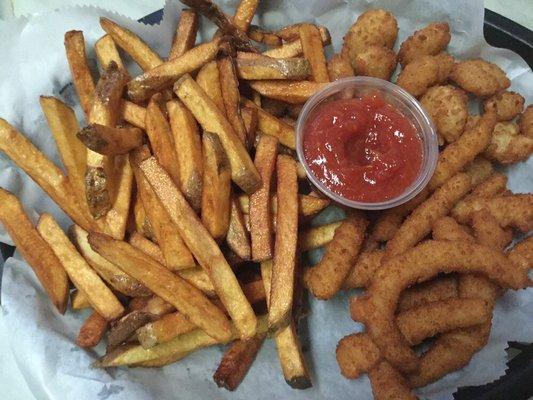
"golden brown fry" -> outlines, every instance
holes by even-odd
[[[383,360],[369,371],[369,376],[373,395],[375,400],[399,399],[406,400],[417,400],[418,398],[412,393],[406,380],[389,362]]]
[[[251,25],[247,32],[248,36],[253,40],[260,43],[264,43],[265,45],[270,46],[276,47],[282,45],[282,39],[274,33],[265,30],[260,27],[255,25]]]
[[[145,129],[146,108],[143,107],[129,101],[124,100],[122,103],[120,113],[122,119],[131,124],[141,129]]]
[[[236,27],[246,33],[250,25],[259,4],[259,0],[241,0],[238,5],[233,18],[233,22]]]
[[[265,97],[282,101],[292,104],[300,104],[304,103],[313,95],[327,85],[327,83],[322,83],[306,81],[287,81],[264,80],[258,81],[250,82],[250,87],[255,90],[260,94]]]
[[[102,69],[104,70],[108,68],[110,63],[113,61],[117,64],[118,68],[129,78],[129,74],[123,63],[115,43],[111,35],[107,34],[95,42],[95,50],[98,61]]]
[[[311,72],[309,61],[304,58],[280,58],[276,59],[272,58],[259,56],[254,54],[255,58],[246,58],[242,57],[243,53],[239,53],[235,65],[237,74],[240,79],[251,80],[298,80],[307,78]]]
[[[457,277],[453,276],[444,276],[416,285],[405,290],[401,294],[398,303],[397,312],[400,313],[404,311],[425,305],[430,303],[437,302],[458,297],[458,290]]]
[[[504,91],[492,96],[483,102],[484,111],[487,112],[491,111],[495,112],[499,121],[509,121],[521,114],[524,108],[524,98],[519,93],[511,91]]]
[[[215,133],[219,138],[228,157],[231,168],[232,179],[241,189],[250,194],[256,191],[259,187],[261,183],[260,176],[251,159],[243,143],[242,143],[230,124],[215,104],[193,79],[189,75],[185,75],[177,81],[174,87],[175,92],[195,117],[205,131]]]
[[[299,39],[300,35],[299,31],[300,27],[307,23],[297,23],[290,25],[286,26],[279,30],[274,33],[286,42],[292,42]],[[328,30],[325,26],[319,25],[315,25],[318,29],[320,33],[324,45],[330,44],[331,38]]]
[[[131,234],[129,238],[128,243],[148,255],[159,263],[166,266],[166,262],[159,246],[150,240],[145,237],[139,232],[136,231]]]
[[[503,70],[495,64],[489,62],[481,59],[465,60],[457,64],[450,76],[451,80],[464,90],[479,97],[486,97],[491,96],[509,87],[510,81]]]
[[[300,232],[298,242],[300,251],[306,251],[318,248],[323,246],[331,242],[334,236],[335,230],[341,225],[342,221],[339,221],[315,227],[310,228]]]
[[[137,328],[136,334],[140,344],[145,348],[150,348],[161,343],[165,343],[170,341],[179,335],[187,333],[197,329],[197,327],[194,323],[190,322],[186,316],[178,311],[173,313],[167,314],[154,322],[150,322],[138,329]]]
[[[134,101],[142,101],[148,99],[154,94],[166,88],[170,88],[175,81],[182,76],[196,70],[208,62],[214,59],[218,51],[222,39],[215,39],[210,42],[203,43],[187,51],[181,56],[171,59],[135,78],[128,83],[128,96]]]
[[[329,76],[327,70],[325,55],[324,55],[320,33],[316,26],[309,24],[302,24],[299,29],[299,35],[304,56],[309,61],[311,68],[311,74],[314,81],[320,83],[325,82],[329,82]]]
[[[251,260],[251,248],[249,235],[238,200],[234,195],[232,195],[231,202],[231,211],[229,225],[226,237],[226,241],[230,249],[242,259],[247,260]]]
[[[520,132],[527,137],[533,139],[533,105],[529,105],[522,114],[519,119]]]
[[[439,23],[432,23],[417,31],[405,40],[401,45],[398,55],[399,60],[403,68],[412,61],[425,55],[435,55],[445,50],[451,39],[449,24],[445,22]]]
[[[48,214],[42,214],[37,225],[37,230],[41,236],[48,244],[59,260],[61,265],[67,273],[70,279],[76,288],[85,295],[93,309],[108,321],[116,319],[124,312],[124,308],[115,296],[91,267],[87,263],[67,237],[52,216]]]
[[[91,308],[91,305],[88,300],[84,293],[76,289],[75,289],[71,292],[70,297],[70,301],[72,310],[80,310],[88,308]]]
[[[444,240],[459,241],[471,243],[475,243],[475,239],[470,233],[465,230],[465,227],[458,224],[456,220],[451,217],[445,216],[435,221],[432,228],[432,235],[433,239],[438,240]]]
[[[511,230],[505,230],[501,228],[498,221],[491,212],[486,209],[482,209],[478,211],[475,211],[472,215],[472,228],[474,231],[475,236],[479,243],[483,244],[494,249],[498,249],[502,250],[513,240],[513,234]]]
[[[93,151],[103,155],[112,156],[120,154],[125,154],[137,147],[142,145],[143,141],[143,133],[139,128],[133,127],[111,127],[98,124],[90,124],[76,133],[77,138],[88,148]]]
[[[368,287],[376,271],[380,268],[382,260],[384,256],[384,251],[380,249],[362,252],[356,262],[351,271],[346,278],[344,285],[344,289],[361,288]]]
[[[198,73],[196,77],[196,81],[198,84],[205,92],[208,96],[216,105],[225,117],[226,113],[224,102],[222,95],[218,65],[216,61],[211,61],[203,66]]]
[[[171,219],[178,227],[180,234],[198,262],[209,275],[219,297],[230,315],[237,330],[242,338],[255,336],[257,320],[249,303],[245,297],[234,274],[217,245],[204,226],[165,172],[157,163],[154,157],[141,162],[141,169],[158,197],[165,207]]]
[[[270,198],[270,187],[274,171],[278,148],[278,139],[269,135],[262,135],[259,141],[254,162],[261,176],[262,182],[262,187],[250,196],[249,204],[251,245],[252,257],[254,261],[263,261],[272,258],[273,231]]]
[[[201,214],[202,222],[212,236],[216,240],[220,240],[225,237],[228,230],[230,218],[231,176],[230,167],[228,159],[217,136],[209,132],[204,132],[202,140],[203,146],[204,167]]]
[[[142,234],[142,235],[151,240],[156,240],[150,222],[147,217],[146,214],[139,191],[136,190],[133,208],[135,223],[136,230]]]
[[[125,28],[106,18],[102,17],[100,20],[100,24],[103,30],[112,37],[115,43],[120,47],[145,71],[151,70],[161,64],[163,61],[158,54],[154,51],[140,38],[136,34]]]
[[[397,59],[396,55],[393,50],[382,46],[375,46],[370,46],[359,52],[351,59],[351,64],[356,75],[369,76],[385,80],[389,80],[396,69]]]
[[[246,106],[241,108],[241,113],[244,125],[246,129],[247,135],[247,147],[251,147],[255,141],[257,132],[258,120],[258,110],[254,108],[246,107]]]
[[[330,81],[335,81],[340,79],[354,76],[354,71],[348,59],[341,53],[336,53],[327,63],[327,67]]]
[[[301,56],[303,52],[302,44],[299,35],[299,29],[302,24],[297,24],[284,28],[283,30],[276,33],[279,36],[284,34],[280,33],[287,28],[287,39],[283,38],[290,43],[286,43],[276,48],[270,49],[264,52],[263,55],[275,58],[288,58]],[[329,31],[323,25],[318,27],[320,34],[323,47],[331,43],[331,37]]]
[[[356,379],[364,373],[368,373],[381,359],[381,353],[379,349],[368,334],[364,333],[355,333],[344,337],[339,341],[336,350],[336,358],[342,375],[349,379]]]
[[[194,10],[186,9],[181,11],[175,34],[172,43],[168,58],[170,59],[181,56],[195,45],[198,28],[198,16]]]
[[[279,155],[276,162],[277,180],[277,198],[278,208],[272,277],[269,312],[269,329],[274,330],[283,328],[290,324],[291,314],[294,298],[294,291],[298,229],[298,212],[296,162],[290,156]]]
[[[84,32],[72,30],[65,33],[64,43],[66,51],[66,55],[75,88],[79,98],[81,106],[87,117],[90,111],[95,88],[95,86],[91,72],[88,65],[85,49],[85,43],[83,33]]]
[[[40,235],[33,225],[24,211],[20,202],[14,195],[0,187],[0,203],[3,205],[0,208],[0,221],[10,236],[18,250],[31,267],[54,305],[61,314],[64,314],[68,303],[69,285],[67,274],[53,250],[44,239]]]
[[[138,310],[133,310],[119,320],[114,322],[107,336],[108,348],[114,348],[134,337],[135,331],[139,328],[157,318],[155,315]]]
[[[145,284],[156,294],[174,306],[194,323],[211,336],[219,340],[229,340],[232,334],[230,323],[219,309],[209,301],[201,291],[181,278],[173,274],[154,260],[125,242],[115,240],[105,235],[94,233],[90,233],[89,242],[92,248],[109,261],[117,263],[126,272]]]
[[[91,315],[87,318],[81,327],[76,340],[76,344],[81,347],[86,348],[95,347],[102,339],[108,327],[108,321],[100,315],[94,310]]]
[[[306,219],[318,213],[328,206],[330,202],[328,199],[320,198],[315,196],[299,194],[298,197],[298,214],[300,218]],[[245,195],[241,195],[239,198],[240,205],[243,213],[248,214],[249,212],[249,196]],[[277,213],[277,196],[273,195],[271,202],[272,208],[272,213],[275,214]]]
[[[230,391],[235,391],[246,375],[262,345],[265,339],[264,334],[250,339],[244,340],[238,340],[232,343],[225,353],[218,367],[213,376],[213,379],[218,387],[223,387]]]
[[[484,154],[487,158],[504,165],[515,163],[519,161],[527,160],[529,156],[533,153],[533,138],[520,134],[519,127],[515,122],[498,122],[494,127],[489,144]]]
[[[450,144],[440,153],[434,174],[429,184],[430,191],[436,189],[442,186],[444,183],[461,170],[488,146],[491,137],[491,133],[496,123],[496,117],[494,113],[485,113],[474,128],[465,131],[458,140]]]
[[[347,216],[347,217],[336,230],[333,239],[326,247],[325,254],[319,263],[310,269],[307,270],[304,278],[306,285],[312,294],[319,299],[324,300],[332,298],[341,288],[357,258],[363,242],[368,221],[363,214],[354,213]]]
[[[175,149],[178,159],[180,175],[180,189],[193,208],[199,211],[201,204],[203,168],[203,162],[201,138],[196,121],[187,108],[178,100],[167,102],[167,110],[169,115],[171,128]]]

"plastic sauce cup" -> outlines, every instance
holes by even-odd
[[[435,126],[429,116],[416,99],[403,89],[396,85],[387,81],[370,77],[355,77],[337,80],[326,86],[307,100],[298,118],[296,125],[296,149],[299,160],[302,164],[311,183],[323,193],[336,202],[351,208],[373,210],[381,210],[395,207],[408,201],[417,195],[428,183],[435,169],[438,156],[438,144]],[[377,93],[382,95],[385,101],[393,106],[413,124],[422,142],[422,163],[416,179],[397,197],[381,202],[364,202],[356,201],[343,197],[329,189],[314,175],[305,158],[303,148],[303,141],[305,133],[305,126],[309,117],[318,106],[328,101],[343,98],[360,98],[367,93]]]

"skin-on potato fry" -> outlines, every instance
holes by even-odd
[[[429,184],[430,191],[440,187],[449,179],[464,168],[464,166],[470,162],[487,147],[491,139],[491,133],[496,123],[496,117],[494,113],[485,113],[474,128],[467,130],[454,142],[449,145],[440,153],[434,174]]]
[[[249,149],[255,141],[256,137],[258,122],[258,110],[256,109],[245,106],[241,108],[241,115],[246,129],[247,135],[247,145]]]
[[[185,75],[177,81],[174,86],[174,90],[176,94],[195,117],[205,131],[215,133],[219,138],[229,160],[231,168],[232,179],[241,189],[250,194],[254,192],[260,187],[261,181],[259,174],[252,161],[244,145],[239,138],[231,125],[215,104],[193,79],[189,75]]]
[[[251,80],[298,80],[305,79],[311,74],[311,68],[308,60],[304,58],[281,58],[277,59],[266,57],[259,57],[251,59],[244,58],[237,56],[235,65],[237,74],[240,79]]]
[[[156,240],[149,220],[147,217],[146,212],[144,208],[140,194],[136,189],[134,202],[133,209],[135,224],[135,229],[139,232],[145,237],[151,240]]]
[[[482,209],[478,211],[475,211],[472,215],[472,228],[474,231],[475,236],[478,242],[492,248],[502,250],[513,240],[513,234],[511,230],[505,230],[501,228],[498,221],[491,212],[486,209]]]
[[[146,108],[129,101],[125,100],[122,103],[120,113],[121,118],[127,122],[141,129],[145,129]]]
[[[196,70],[201,67],[206,63],[214,59],[218,51],[222,39],[216,39],[199,45],[189,50],[182,55],[171,59],[135,78],[128,83],[128,95],[132,100],[137,102],[145,100],[149,98],[155,93],[167,88],[170,88],[175,81],[182,76]]]
[[[217,106],[224,116],[226,113],[224,102],[222,95],[220,80],[220,76],[217,61],[211,61],[203,66],[198,73],[196,77],[196,81],[201,88],[203,89],[208,96]]]
[[[157,318],[155,315],[138,310],[135,310],[130,312],[112,325],[107,336],[107,340],[108,348],[114,348],[127,341],[134,335],[136,330],[141,327]]]
[[[458,297],[458,287],[457,278],[452,275],[445,275],[423,283],[418,284],[403,291],[400,296],[398,303],[397,311],[398,313],[428,304]]]
[[[255,25],[251,25],[248,29],[247,33],[250,38],[255,41],[260,43],[264,43],[265,45],[270,46],[276,47],[282,45],[282,39],[274,33],[265,30],[260,27]]]
[[[533,139],[533,105],[529,105],[526,109],[522,114],[519,119],[520,132],[527,137]]]
[[[301,56],[303,52],[303,47],[299,35],[299,31],[301,24],[295,24],[285,28],[282,31],[289,28],[290,30],[285,31],[291,35],[287,35],[288,39],[283,39],[290,43],[285,43],[279,47],[270,49],[262,53],[265,56],[276,58],[288,58]],[[325,46],[331,43],[331,37],[329,31],[323,25],[318,27],[321,38],[322,45]],[[280,31],[279,31],[275,34],[280,35]]]
[[[299,28],[299,35],[302,47],[304,57],[309,61],[311,68],[311,75],[313,80],[318,83],[329,82],[329,77],[327,69],[325,56],[323,51],[322,42],[319,30],[315,25],[309,24],[302,24]]]
[[[116,63],[119,69],[129,78],[129,74],[123,63],[115,43],[115,42],[111,36],[112,35],[106,34],[95,43],[95,51],[98,61],[98,62],[103,70],[107,69],[109,65],[112,61]]]
[[[103,155],[112,156],[120,154],[125,154],[137,147],[142,145],[143,141],[143,133],[139,128],[133,127],[111,127],[98,124],[90,124],[77,132],[76,137],[89,149]]]
[[[298,194],[298,214],[300,218],[305,219],[314,215],[315,215],[327,207],[330,203],[329,199],[320,198],[315,196]],[[239,202],[243,213],[248,214],[249,212],[249,202],[250,197],[246,195],[239,195]],[[274,195],[271,200],[272,209],[272,213],[275,214],[277,213],[277,197],[278,196]]]
[[[67,274],[53,250],[37,231],[25,213],[19,200],[12,194],[4,189],[0,188],[0,203],[3,205],[0,208],[0,221],[10,236],[18,250],[31,267],[54,305],[62,315],[65,311],[68,303],[69,285]]]
[[[381,46],[370,46],[359,52],[352,58],[351,63],[352,66],[356,75],[368,76],[382,79],[389,80],[396,68],[397,60],[396,54],[391,49]]]
[[[259,4],[259,0],[241,0],[237,7],[233,18],[233,22],[235,26],[244,32],[246,32],[250,26],[252,20]]]
[[[198,16],[194,10],[186,9],[181,11],[181,12],[172,43],[168,58],[169,59],[181,56],[195,45],[198,28]]]
[[[473,59],[463,61],[457,64],[450,76],[451,80],[464,90],[479,97],[486,97],[491,96],[509,87],[510,81],[503,70],[495,64],[489,62],[481,59]]]
[[[181,278],[173,274],[167,269],[143,253],[125,242],[115,240],[107,236],[93,232],[89,236],[89,242],[92,248],[109,261],[117,263],[126,272],[145,284],[156,294],[174,306],[194,323],[212,337],[223,341],[231,339],[231,325],[219,308],[212,304],[201,291]]]
[[[298,40],[300,37],[300,32],[299,34],[300,27],[307,23],[296,23],[284,27],[274,33],[281,38],[286,42],[292,42]],[[331,43],[331,38],[328,30],[325,26],[319,25],[315,25],[318,29],[320,33],[323,43],[323,45],[327,45]]]
[[[231,211],[229,225],[226,237],[226,241],[230,249],[242,259],[247,260],[251,260],[251,247],[249,235],[239,203],[234,194],[231,199]]]
[[[71,292],[70,297],[71,308],[74,310],[80,310],[88,308],[91,308],[91,305],[88,300],[85,294],[77,289],[76,289]]]
[[[491,111],[495,112],[499,121],[510,121],[523,112],[525,99],[518,93],[511,91],[504,91],[492,96],[483,102],[483,107],[485,112]]]
[[[298,212],[296,162],[290,156],[279,155],[276,162],[277,180],[277,199],[278,207],[276,231],[274,250],[274,262],[272,272],[271,288],[269,312],[269,329],[274,330],[283,328],[289,324],[291,319],[291,314],[294,298],[294,290],[298,228]]]
[[[254,162],[261,176],[262,182],[262,187],[250,196],[249,205],[251,245],[252,259],[255,261],[263,261],[272,258],[273,231],[270,198],[270,187],[275,166],[278,150],[278,139],[269,135],[262,135],[258,143]]]
[[[196,325],[187,319],[185,315],[179,312],[173,312],[165,315],[156,321],[150,322],[136,330],[136,335],[139,342],[144,348],[151,348],[158,344],[168,342],[178,336],[192,331],[198,328]]]
[[[380,268],[382,260],[384,256],[384,250],[376,249],[377,250],[366,251],[362,252],[344,282],[344,289],[348,289],[368,287],[376,271]]]
[[[432,23],[417,31],[403,42],[398,53],[398,57],[399,61],[403,67],[418,58],[425,55],[435,55],[446,49],[451,39],[449,24],[445,22],[441,22],[439,23]]]
[[[165,172],[157,163],[154,157],[141,162],[141,169],[162,203],[163,203],[171,219],[178,227],[180,234],[198,262],[209,275],[219,297],[230,315],[237,330],[242,338],[255,336],[257,320],[249,303],[245,297],[234,274],[216,243],[184,198]]]
[[[201,204],[202,188],[203,166],[202,146],[201,139],[197,124],[194,118],[185,106],[179,100],[167,101],[167,108],[175,149],[178,159],[180,175],[180,189],[193,208],[199,211]]]
[[[95,86],[91,72],[88,65],[85,49],[85,43],[83,33],[84,32],[72,30],[65,33],[64,43],[66,51],[66,55],[73,81],[81,106],[84,111],[86,116],[89,116],[89,112],[91,107]]]
[[[310,97],[323,88],[328,83],[322,83],[306,81],[287,81],[265,80],[250,82],[250,87],[255,90],[260,94],[265,97],[282,101],[291,104],[300,104],[305,103],[308,99]]]
[[[37,230],[41,236],[48,244],[59,260],[75,287],[84,294],[94,310],[108,321],[114,320],[121,316],[125,310],[116,297],[91,267],[87,263],[67,237],[52,216],[48,214],[42,214],[37,225]]]
[[[110,20],[102,17],[100,20],[100,24],[103,30],[112,37],[115,43],[120,47],[145,71],[151,70],[161,64],[163,61],[159,55],[154,51],[141,39],[134,33]]]
[[[101,341],[108,327],[108,322],[105,318],[100,315],[94,310],[91,315],[87,318],[81,327],[76,340],[76,344],[81,347],[85,348],[89,348],[94,347]]]
[[[299,232],[298,245],[300,251],[306,251],[321,247],[331,242],[334,236],[336,229],[341,225],[342,221],[339,221],[315,227],[310,228]]]
[[[456,220],[451,217],[445,216],[435,221],[432,228],[432,236],[434,240],[442,240],[461,241],[471,243],[475,243],[476,239],[468,232],[466,231],[465,227],[458,224]]]
[[[506,165],[525,160],[533,153],[533,138],[520,134],[519,126],[513,122],[498,122],[494,127],[491,137],[490,142],[488,146],[483,154],[488,158],[503,165]]]
[[[341,53],[336,53],[327,63],[327,67],[330,81],[335,81],[339,79],[350,77],[354,76],[354,71],[348,59]]]
[[[218,387],[223,387],[230,391],[235,391],[246,375],[262,345],[265,339],[264,334],[250,339],[244,340],[238,340],[232,343],[225,353],[218,367],[213,376],[213,379]]]
[[[356,260],[362,245],[368,221],[362,213],[354,213],[347,216],[347,217],[336,230],[333,239],[326,247],[324,256],[318,264],[307,270],[304,278],[306,285],[312,294],[319,299],[324,300],[332,298],[341,288]]]
[[[231,190],[231,175],[229,162],[218,136],[209,132],[204,132],[202,139],[204,163],[203,184],[201,208],[201,214],[202,222],[212,236],[216,240],[220,240],[225,237],[229,226],[231,208],[230,204]]]

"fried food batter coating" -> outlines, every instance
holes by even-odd
[[[413,96],[418,97],[422,95],[427,91],[429,87],[445,82],[454,68],[455,62],[452,56],[444,52],[434,56],[423,56],[406,65],[399,75],[396,83],[407,91]]]
[[[343,285],[344,289],[363,288],[368,286],[374,274],[379,268],[384,255],[384,251],[380,249],[362,252],[347,277]]]
[[[480,97],[486,97],[494,95],[510,86],[510,81],[503,70],[495,64],[482,59],[471,59],[460,62],[456,65],[449,78],[463,89],[468,92]]]
[[[337,53],[327,62],[327,66],[329,77],[331,81],[339,80],[340,79],[354,76],[354,71],[348,59],[341,53]]]
[[[373,394],[375,400],[391,400],[395,399],[402,400],[417,400],[418,398],[411,391],[405,378],[388,362],[383,360],[374,368],[370,370],[369,375],[371,385]]]
[[[512,231],[508,229],[506,230],[500,227],[498,220],[486,209],[482,209],[472,214],[472,227],[478,242],[492,248],[502,250],[512,241],[513,237]]]
[[[367,76],[388,80],[389,80],[395,70],[397,61],[396,54],[391,49],[381,46],[369,46],[356,54],[351,60],[352,66],[354,69],[356,75]]]
[[[494,127],[490,143],[484,154],[488,158],[503,165],[507,165],[528,159],[533,151],[533,138],[520,134],[520,126],[513,122],[499,122]]]
[[[465,92],[451,85],[444,86],[436,86],[429,88],[425,94],[421,97],[420,102],[432,118],[437,128],[437,132],[446,142],[451,143],[458,139],[463,132],[468,118],[468,97]]]
[[[464,242],[471,243],[475,243],[476,239],[468,232],[466,231],[465,226],[461,226],[455,219],[451,217],[446,216],[438,219],[433,225],[432,234],[433,239],[438,240],[447,240]]]
[[[533,139],[533,105],[529,105],[526,109],[521,116],[519,120],[520,131],[521,133],[529,138]]]
[[[343,376],[349,379],[355,379],[364,373],[368,373],[376,364],[381,358],[381,354],[379,349],[368,334],[362,333],[356,333],[343,337],[339,342],[336,349],[336,356],[339,367]]]
[[[397,309],[398,313],[427,304],[453,298],[457,298],[458,296],[457,278],[453,275],[445,275],[423,283],[418,284],[403,291],[400,296]]]
[[[483,104],[485,112],[494,111],[497,116],[499,121],[508,121],[513,119],[523,111],[525,99],[518,93],[510,91],[503,91],[485,100]]]
[[[432,23],[417,31],[402,43],[398,55],[399,61],[403,67],[416,59],[426,55],[435,55],[446,49],[451,39],[450,31],[448,23],[444,22],[439,23]]]

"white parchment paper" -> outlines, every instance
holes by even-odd
[[[115,369],[107,371],[91,369],[90,365],[103,350],[85,351],[75,345],[76,334],[86,315],[81,313],[58,316],[28,265],[17,255],[4,263],[1,293],[1,304],[15,358],[36,399],[171,399],[221,398],[370,399],[371,391],[366,377],[353,381],[346,380],[340,375],[335,358],[335,348],[340,337],[363,328],[351,320],[348,313],[349,292],[327,302],[311,300],[311,313],[301,330],[306,356],[312,372],[313,388],[303,391],[292,390],[284,382],[273,342],[267,340],[247,377],[234,394],[218,389],[211,378],[223,353],[223,346],[216,346],[193,354],[178,364],[159,369]],[[60,165],[56,149],[38,103],[38,95],[55,95],[74,106],[78,100],[70,84],[70,74],[64,54],[63,33],[71,29],[83,30],[90,50],[89,57],[94,58],[92,45],[103,33],[98,23],[99,16],[107,16],[135,31],[164,56],[167,52],[181,5],[173,0],[167,2],[163,22],[155,26],[146,26],[116,14],[90,7],[63,9],[45,15],[0,22],[0,115],[21,130],[42,150]],[[522,59],[510,51],[489,47],[482,38],[483,2],[479,0],[397,0],[296,0],[288,1],[275,0],[263,2],[254,22],[272,29],[300,21],[317,22],[327,26],[331,32],[335,51],[339,51],[345,31],[364,10],[374,7],[388,8],[396,15],[401,29],[396,47],[406,37],[430,21],[449,21],[453,34],[449,51],[458,58],[481,56],[500,65],[512,80],[512,88],[525,96],[528,104],[533,102],[533,74]],[[476,385],[492,381],[505,373],[507,341],[533,342],[533,289],[507,293],[496,306],[490,342],[467,367],[420,391],[421,396],[436,399],[448,399],[458,386]],[[26,175],[0,153],[0,185],[18,194],[32,216],[44,211],[52,212],[66,228],[69,220]],[[510,188],[518,192],[533,192],[533,160],[508,168]],[[238,1],[223,1],[224,7],[230,14]],[[214,27],[204,21],[201,32],[214,32]],[[0,226],[0,242],[11,242]],[[333,211],[322,220],[336,217]],[[83,119],[80,108],[76,106],[78,116]]]

